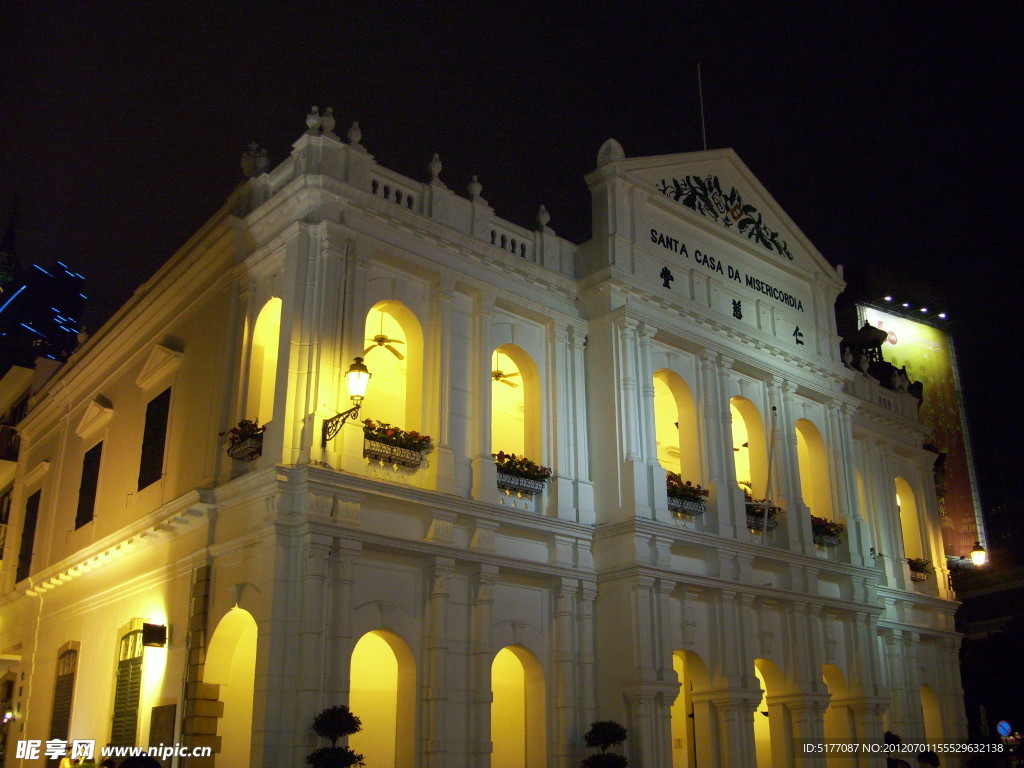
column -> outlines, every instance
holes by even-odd
[[[445,757],[446,746],[445,741],[446,711],[448,694],[446,669],[448,644],[447,607],[450,580],[454,571],[454,560],[437,557],[434,561],[431,577],[431,585],[427,609],[426,665],[425,683],[424,742],[425,764],[427,768],[443,768],[446,762]]]
[[[473,594],[470,615],[470,636],[469,640],[470,686],[469,696],[470,712],[468,747],[470,768],[489,768],[492,745],[490,738],[490,712],[493,695],[491,689],[491,666],[493,658],[491,638],[491,617],[493,602],[492,589],[498,578],[498,568],[490,565],[479,565],[472,581]]]
[[[327,582],[328,569],[332,542],[330,537],[317,534],[305,533],[301,539],[301,611],[298,624],[299,656],[304,661],[299,669],[298,704],[299,722],[305,724],[307,746],[311,749],[315,747],[316,738],[308,728],[313,718],[326,704],[324,698],[324,646],[326,634],[326,613],[323,609],[325,599],[330,602],[330,592]]]
[[[348,701],[350,689],[351,655],[354,645],[352,634],[352,590],[355,579],[355,565],[361,550],[361,543],[336,538],[332,549],[331,568],[333,586],[331,594],[331,619],[327,649],[326,667],[328,676],[327,690],[328,700],[335,703]]]
[[[449,273],[442,271],[439,282],[432,287],[431,329],[430,338],[432,353],[426,356],[433,369],[424,371],[425,381],[431,388],[429,395],[431,422],[427,427],[435,437],[435,447],[433,462],[436,468],[436,490],[455,494],[455,461],[453,449],[450,444],[451,341],[451,325],[452,305],[455,289],[455,278]]]
[[[574,597],[578,589],[578,582],[573,579],[561,579],[555,591],[553,623],[554,635],[554,688],[551,700],[553,709],[552,716],[553,731],[550,735],[555,768],[574,768],[573,747],[576,736],[575,729],[576,692],[575,665],[577,656],[573,620]]]
[[[594,603],[597,593],[596,584],[592,582],[582,582],[577,597],[576,626],[579,640],[578,673],[578,686],[579,698],[577,727],[579,732],[584,732],[596,718],[594,667],[595,661],[594,636]]]
[[[494,295],[482,293],[476,297],[472,321],[473,333],[471,362],[472,412],[473,422],[470,433],[470,450],[473,475],[473,499],[493,502],[497,494],[497,472],[491,454],[491,329],[494,317]]]

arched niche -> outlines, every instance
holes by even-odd
[[[280,298],[275,297],[268,300],[259,313],[253,329],[252,340],[250,347],[248,389],[246,404],[245,418],[255,418],[260,425],[271,421],[273,416],[280,334],[282,303]]]
[[[830,664],[822,664],[822,678],[829,692],[830,700],[823,717],[823,730],[825,739],[831,741],[851,740],[855,734],[855,727],[852,710],[843,702],[850,695],[845,675],[838,666]],[[848,757],[838,753],[826,754],[827,765],[839,767],[848,764]]]
[[[678,650],[673,653],[673,667],[680,685],[680,691],[671,708],[672,764],[672,768],[695,768],[709,763],[713,756],[708,753],[709,744],[703,744],[701,737],[714,727],[707,717],[709,713],[706,707],[695,707],[692,694],[710,690],[710,678],[706,665],[697,653],[686,650]]]
[[[225,707],[216,731],[221,738],[221,750],[215,756],[215,765],[219,768],[244,768],[249,765],[252,731],[253,704],[258,630],[257,625],[251,614],[243,609],[236,607],[228,611],[218,624],[211,638],[204,666],[204,682],[219,685],[218,697]]]
[[[910,558],[925,558],[921,535],[919,512],[916,497],[910,484],[903,477],[896,477],[895,482],[896,499],[899,514],[904,547],[904,556]]]
[[[813,515],[831,520],[834,518],[830,472],[825,444],[820,432],[814,424],[807,419],[799,419],[795,425],[801,493],[803,500]]]
[[[684,481],[689,480],[695,484],[701,480],[701,467],[699,447],[697,411],[693,394],[684,379],[677,373],[668,369],[661,369],[654,374],[654,401],[655,431],[659,464],[666,470],[679,473]]]
[[[939,743],[945,741],[945,737],[940,707],[938,698],[933,689],[927,685],[922,685],[920,689],[920,699],[924,721],[925,741],[929,743]]]
[[[414,313],[400,301],[386,300],[374,304],[366,315],[361,355],[371,375],[360,417],[387,423],[405,430],[421,430],[423,378],[423,336],[420,324]]]
[[[768,497],[768,448],[763,420],[759,411],[749,399],[739,396],[730,398],[730,409],[732,425],[732,437],[737,483],[748,489],[754,498],[758,499]]]
[[[772,706],[770,699],[780,696],[785,692],[785,684],[783,676],[777,665],[769,659],[759,658],[754,661],[755,674],[762,691],[762,698],[754,713],[754,728],[756,759],[756,768],[767,768],[788,763],[785,759],[789,752],[786,742],[787,724],[785,720],[788,714],[784,705]]]
[[[501,649],[495,656],[491,668],[492,703],[491,708],[491,734],[492,750],[490,768],[545,768],[547,756],[545,689],[543,670],[535,655],[523,646],[511,645]]]
[[[541,389],[537,368],[529,354],[516,344],[504,344],[491,351],[491,451],[526,456],[538,464],[542,464],[541,413]]]
[[[350,665],[350,710],[362,720],[362,730],[349,738],[349,745],[357,752],[364,755],[367,765],[394,766],[398,768],[411,768],[414,762],[416,729],[415,722],[416,678],[414,657],[409,647],[401,637],[389,630],[374,630],[363,635],[353,649]]]

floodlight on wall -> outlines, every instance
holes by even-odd
[[[986,564],[987,560],[987,553],[978,540],[975,544],[971,552],[971,558],[975,566],[982,566]]]
[[[334,416],[329,419],[325,419],[322,426],[322,449],[325,456],[328,441],[336,436],[347,420],[358,415],[370,379],[372,375],[364,364],[362,357],[355,357],[345,376],[346,384],[353,407]]]
[[[142,645],[145,647],[165,647],[167,644],[168,629],[166,625],[143,623],[142,628]]]

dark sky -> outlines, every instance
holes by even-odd
[[[1024,5],[1017,3],[766,3],[390,3],[112,3],[7,0],[0,4],[0,216],[16,191],[22,200],[17,249],[23,261],[65,261],[87,276],[93,326],[112,312],[213,213],[240,178],[239,153],[254,138],[279,162],[302,131],[309,105],[333,106],[341,135],[352,119],[361,122],[364,145],[386,166],[423,181],[431,154],[441,153],[444,181],[460,192],[474,173],[498,215],[530,227],[537,207],[545,203],[557,233],[577,242],[589,237],[589,197],[582,176],[594,166],[598,146],[613,135],[631,157],[701,149],[696,64],[702,61],[708,147],[732,146],[821,252],[834,264],[896,265],[948,296],[982,493],[987,506],[1021,498],[1020,331],[1016,323],[1020,289],[1022,55]]]

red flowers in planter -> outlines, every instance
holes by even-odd
[[[507,454],[502,451],[493,455],[498,472],[514,476],[533,480],[546,481],[551,475],[551,469],[539,465],[525,457],[517,457],[513,454]]]
[[[406,431],[385,422],[377,422],[366,418],[363,422],[363,432],[366,439],[393,446],[424,453],[432,449],[432,441],[431,437],[423,435],[414,430]]]

